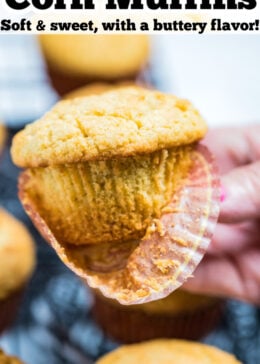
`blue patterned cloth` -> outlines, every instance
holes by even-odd
[[[25,35],[2,35],[0,38],[0,119],[4,120],[6,124],[11,127],[16,128],[34,120],[40,116],[57,100],[57,96],[53,91],[49,85],[47,77],[45,73],[44,66],[39,49],[38,49],[36,40],[33,36]]]

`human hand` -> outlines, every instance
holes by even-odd
[[[209,132],[204,142],[210,149],[215,156],[220,169],[223,192],[219,220],[209,250],[203,260],[194,273],[194,278],[188,279],[183,288],[192,291],[235,298],[243,300],[260,305],[260,126],[251,126],[249,127],[217,129]]]

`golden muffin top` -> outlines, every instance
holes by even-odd
[[[24,284],[31,274],[35,264],[35,256],[34,243],[30,235],[24,225],[0,207],[0,286],[0,300],[4,298]]]
[[[6,131],[4,126],[1,122],[0,125],[0,152],[2,151],[6,135]]]
[[[202,138],[206,134],[206,123],[189,101],[180,99],[175,96],[141,88],[133,87],[119,89],[97,95],[59,102],[53,109],[39,120],[27,126],[14,137],[11,153],[14,163],[21,167],[40,167],[85,161],[107,159],[154,152],[154,151],[192,143]]]
[[[0,364],[24,364],[17,358],[12,356],[8,356],[4,354],[4,353],[0,348]]]
[[[41,35],[39,38],[41,47],[48,64],[53,69],[65,74],[69,73],[76,76],[94,77],[102,79],[116,79],[131,76],[138,72],[146,63],[149,56],[149,38],[145,35],[67,35]]]
[[[241,364],[235,357],[214,347],[198,343],[179,340],[155,340],[138,344],[123,346],[113,352],[109,353],[99,360],[98,359],[97,364],[130,364],[134,363],[157,364],[218,364],[222,363],[229,364]]]

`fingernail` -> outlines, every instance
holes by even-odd
[[[223,185],[221,185],[221,189],[220,200],[222,202],[226,199],[227,195],[226,197],[226,191]]]

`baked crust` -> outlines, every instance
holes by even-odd
[[[29,125],[14,137],[11,151],[13,160],[16,165],[27,168],[42,167],[87,161],[109,159],[151,153],[158,150],[190,144],[200,140],[205,134],[207,129],[205,121],[189,101],[180,99],[175,96],[137,87],[131,87],[116,90],[97,95],[59,102],[52,110],[39,120]]]

